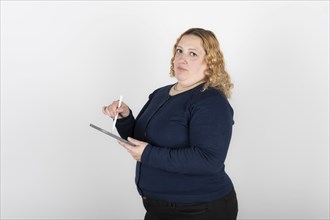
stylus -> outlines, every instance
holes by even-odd
[[[117,114],[115,116],[113,123],[112,130],[112,134],[114,131],[117,120],[118,116],[118,111]],[[121,95],[119,99],[118,109],[120,107],[121,107],[122,100],[123,96]]]

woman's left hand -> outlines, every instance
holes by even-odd
[[[118,141],[119,144],[123,146],[123,147],[127,149],[127,150],[132,156],[135,160],[140,161],[144,150],[148,144],[148,143],[137,140],[129,137],[128,140],[130,142],[136,145],[135,147],[132,146],[123,142]]]

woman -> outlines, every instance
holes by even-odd
[[[110,105],[103,108],[103,113],[113,118],[118,112],[119,116],[116,126],[120,135],[136,145],[135,147],[119,142],[137,161],[136,170],[136,184],[146,210],[145,220],[185,220],[235,220],[238,212],[236,195],[232,181],[226,173],[224,164],[231,138],[233,121],[233,111],[227,99],[233,86],[225,69],[223,57],[217,38],[211,31],[198,28],[192,28],[183,33],[177,40],[173,50],[173,56],[171,63],[170,75],[177,79],[177,83],[157,89],[150,95],[149,99],[135,119],[128,106],[124,102],[118,109],[118,101],[115,101]]]

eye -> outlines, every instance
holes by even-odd
[[[181,54],[183,52],[182,49],[177,48],[176,51],[177,54]]]
[[[195,57],[197,56],[197,54],[193,52],[190,52],[190,56]]]

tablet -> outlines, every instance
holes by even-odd
[[[103,129],[95,125],[91,124],[90,125],[90,126],[110,136],[120,141],[130,145],[132,146],[136,146],[136,145],[116,135],[111,133],[110,132]]]

